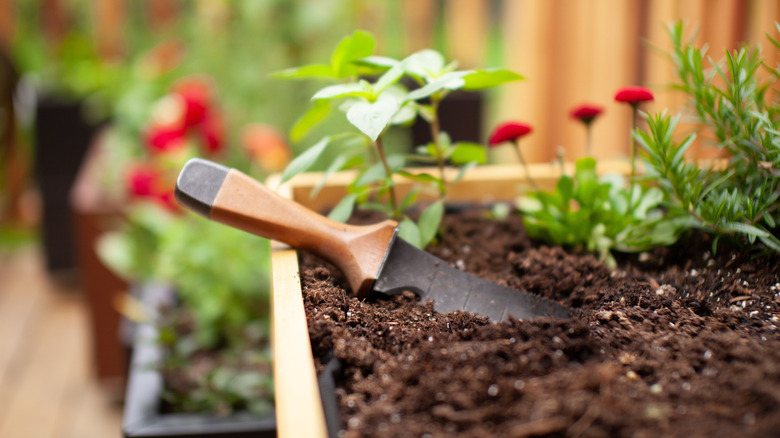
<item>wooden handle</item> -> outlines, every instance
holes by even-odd
[[[354,292],[361,298],[367,296],[380,269],[395,233],[397,222],[390,220],[367,226],[358,226],[343,224],[318,214],[292,201],[280,196],[252,178],[234,169],[229,169],[201,160],[191,160],[182,172],[177,183],[177,196],[182,203],[216,221],[261,236],[283,242],[297,248],[309,251],[329,261],[342,270]],[[191,198],[197,198],[198,193],[186,193],[189,187],[194,187],[198,184],[203,187],[209,187],[209,181],[201,180],[212,178],[218,181],[210,187],[215,194],[207,198],[206,206],[201,200],[200,205],[192,206]],[[188,182],[187,172],[198,176],[199,181]],[[206,172],[200,171],[199,166],[211,166]],[[196,167],[188,171],[191,162]],[[219,186],[219,178],[224,178]]]

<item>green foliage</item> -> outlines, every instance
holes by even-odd
[[[457,71],[455,62],[447,63],[439,51],[423,50],[400,60],[372,54],[376,43],[368,32],[356,31],[352,35],[342,39],[331,55],[329,64],[313,64],[277,72],[276,77],[291,79],[317,79],[336,82],[317,91],[312,98],[313,105],[298,121],[291,132],[294,139],[304,138],[313,128],[324,121],[336,109],[344,113],[346,120],[357,130],[327,135],[293,160],[283,174],[284,181],[312,167],[331,148],[340,148],[326,171],[323,180],[338,170],[357,169],[356,177],[349,187],[349,193],[332,211],[331,218],[345,220],[356,206],[380,210],[400,221],[399,233],[412,244],[423,247],[435,237],[441,218],[447,185],[462,177],[464,172],[475,165],[487,161],[484,146],[463,142],[453,143],[445,132],[440,130],[438,111],[440,102],[454,90],[480,90],[522,78],[515,73],[501,69]],[[410,125],[419,116],[430,124],[433,141],[429,144],[418,146],[412,154],[388,154],[383,142],[391,127]],[[439,200],[426,208],[416,223],[405,212],[414,205],[420,192],[427,185],[438,191]],[[396,198],[393,175],[411,179],[416,187],[403,199]],[[439,175],[421,174],[404,170],[411,162],[438,165]],[[462,170],[453,181],[445,180],[444,166],[448,164],[460,166]],[[416,86],[411,90],[405,85],[411,82]]]
[[[520,200],[519,207],[524,216],[524,224],[530,236],[554,243],[597,252],[601,258],[611,264],[615,263],[610,251],[614,249],[625,251],[641,251],[659,244],[669,244],[671,237],[660,229],[648,232],[651,226],[660,218],[661,212],[658,208],[663,196],[660,190],[652,187],[646,188],[637,183],[627,188],[621,176],[597,178],[595,159],[588,157],[577,161],[574,176],[563,175],[557,183],[554,192],[532,191]]]
[[[101,256],[115,271],[134,281],[150,280],[168,283],[176,289],[182,304],[190,310],[197,321],[194,335],[200,348],[210,348],[220,344],[239,342],[245,326],[251,321],[267,317],[269,281],[267,267],[270,255],[267,241],[190,214],[184,217],[174,216],[155,206],[143,204],[129,211],[127,226],[122,232],[113,233],[101,240],[98,249]]]
[[[689,95],[699,121],[710,130],[717,140],[717,146],[729,154],[728,164],[724,167],[703,167],[685,161],[684,155],[696,136],[691,135],[679,143],[673,141],[673,134],[680,118],[665,113],[647,116],[648,130],[636,132],[635,136],[646,152],[649,174],[665,192],[666,221],[679,228],[678,233],[691,229],[702,229],[715,235],[713,249],[722,237],[744,237],[751,244],[761,241],[769,250],[780,251],[777,229],[780,188],[780,112],[776,95],[768,93],[770,83],[758,80],[757,73],[763,66],[759,51],[746,48],[726,52],[724,60],[719,64],[706,57],[705,51],[683,42],[683,25],[679,23],[669,28],[674,45],[672,56],[681,82],[677,87]],[[775,78],[780,76],[780,69],[765,66]],[[770,38],[776,49],[780,44]],[[705,69],[705,60],[712,66]]]

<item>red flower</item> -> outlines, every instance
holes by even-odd
[[[151,167],[140,165],[131,169],[127,178],[130,195],[143,197],[146,196],[151,196],[155,191],[155,184],[159,177],[159,173]]]
[[[587,125],[589,124],[604,111],[603,107],[591,104],[583,104],[573,109],[570,113],[570,116],[575,119],[579,120]]]
[[[184,145],[185,137],[185,131],[182,127],[172,126],[161,126],[157,125],[150,128],[145,135],[146,142],[152,153],[156,153],[169,151],[177,149]]]
[[[524,136],[532,132],[532,126],[518,122],[506,122],[497,126],[490,137],[489,144],[491,147],[507,141],[515,141]]]
[[[200,123],[205,119],[212,104],[212,88],[210,82],[205,77],[189,77],[179,81],[172,87],[172,92],[182,97],[185,104],[185,122],[188,127]]]
[[[224,140],[224,123],[220,117],[210,113],[202,122],[198,127],[198,132],[202,137],[205,154],[212,155],[218,153],[223,149],[225,141]]]
[[[615,96],[615,101],[619,102],[628,103],[634,106],[646,101],[652,101],[654,97],[651,91],[645,87],[633,86],[625,87],[620,89]]]

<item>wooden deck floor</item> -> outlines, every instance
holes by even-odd
[[[98,385],[93,377],[90,359],[89,330],[85,300],[77,289],[60,286],[46,275],[38,248],[30,247],[11,254],[0,254],[0,437],[19,438],[33,437],[38,438],[111,438],[121,436],[121,409]]]

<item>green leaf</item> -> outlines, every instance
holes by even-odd
[[[420,191],[419,187],[413,187],[407,194],[404,198],[399,205],[399,211],[405,211],[411,207],[416,201],[419,195]]]
[[[329,100],[352,96],[355,97],[362,97],[367,99],[372,96],[372,92],[368,83],[363,81],[353,83],[339,84],[326,87],[316,92],[312,99],[314,101],[322,99],[326,99]]]
[[[563,205],[568,205],[568,201],[573,198],[574,194],[574,182],[571,177],[564,175],[558,181],[556,185],[556,190],[563,201]]]
[[[436,79],[422,87],[412,91],[407,95],[407,100],[417,100],[422,99],[443,90],[455,90],[461,88],[465,83],[463,76],[468,72],[450,72]]]
[[[330,78],[335,79],[339,77],[330,65],[324,64],[313,64],[299,67],[282,70],[271,74],[272,77],[283,79],[298,79],[321,78]]]
[[[738,232],[750,236],[754,236],[761,237],[765,238],[772,235],[765,230],[756,226],[748,224],[736,222],[728,222],[721,225],[720,229]]]
[[[338,78],[344,78],[354,75],[356,71],[355,67],[352,63],[357,60],[372,55],[375,47],[375,38],[371,33],[357,29],[352,35],[344,38],[338,44],[331,57],[331,65],[333,70]]]
[[[298,174],[304,172],[313,166],[325,150],[332,140],[332,136],[326,136],[314,145],[309,148],[303,153],[290,162],[290,163],[282,173],[282,184]]]
[[[405,218],[399,223],[398,228],[398,236],[404,240],[408,243],[418,248],[422,248],[420,233],[418,226],[411,219]]]
[[[524,79],[524,77],[512,71],[504,69],[488,69],[484,70],[479,70],[471,72],[463,77],[464,80],[463,89],[469,91],[479,90],[493,87],[505,83]]]
[[[371,56],[365,57],[355,61],[357,63],[361,65],[365,65],[374,67],[385,68],[391,68],[399,64],[398,60],[389,57],[373,55],[375,56]]]
[[[391,125],[403,125],[408,126],[412,124],[416,120],[417,116],[417,108],[414,102],[406,102],[396,113],[393,117],[391,121]]]
[[[352,105],[347,112],[347,120],[373,141],[377,139],[389,124],[400,108],[400,103],[396,98],[383,95],[373,103],[365,102],[358,102]]]
[[[406,64],[405,68],[406,72],[419,78],[424,79],[428,82],[442,75],[445,65],[445,61],[443,55],[437,51],[432,49],[425,49],[415,53],[406,58]]]
[[[375,163],[358,177],[354,184],[355,187],[361,187],[389,177],[386,172],[382,163],[380,162]],[[392,155],[387,157],[388,164],[390,168],[391,172],[395,172],[404,165],[404,160],[402,156],[396,155]]]
[[[124,279],[131,279],[135,270],[135,263],[133,257],[132,245],[129,235],[119,232],[110,232],[104,234],[98,240],[96,247],[97,254],[100,260],[113,271],[117,273]]]
[[[299,141],[330,114],[331,107],[328,101],[324,100],[317,100],[295,124],[291,130],[291,140],[295,142]]]
[[[353,193],[345,196],[331,211],[328,216],[331,219],[340,222],[345,222],[351,215],[354,209],[357,194]]]
[[[775,236],[771,234],[767,236],[759,236],[759,240],[763,243],[769,248],[777,252],[780,252],[780,240]]]
[[[457,175],[456,176],[450,183],[454,184],[462,179],[468,171],[480,164],[481,163],[479,163],[475,161],[473,162],[469,162],[462,166],[461,167]]]
[[[444,202],[440,200],[429,205],[421,214],[418,223],[420,242],[420,247],[425,247],[433,240],[436,235],[443,216],[444,208]]]
[[[398,82],[399,79],[403,76],[404,72],[404,67],[403,63],[399,63],[388,70],[379,78],[373,86],[374,93],[379,94],[383,92],[387,87]]]
[[[440,180],[436,177],[427,173],[416,173],[418,174],[407,172],[409,171],[399,170],[398,174],[412,180],[421,182],[426,183],[434,183]]]
[[[487,155],[486,148],[481,144],[465,142],[459,142],[454,145],[454,148],[449,158],[452,163],[456,165],[461,165],[470,162],[476,162],[483,165],[487,160]]]

